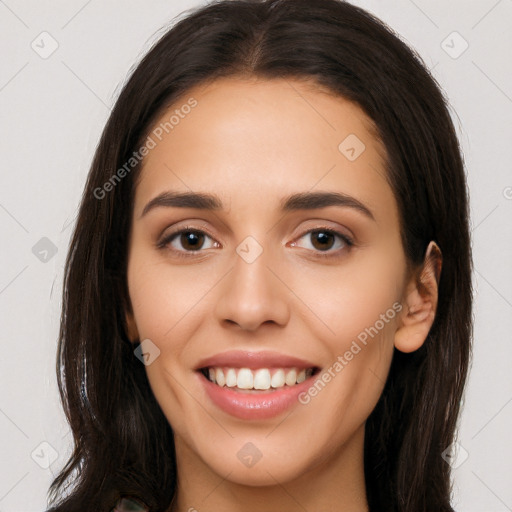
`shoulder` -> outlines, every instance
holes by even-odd
[[[149,512],[149,510],[144,504],[137,500],[132,498],[122,497],[116,504],[114,508],[110,512]]]

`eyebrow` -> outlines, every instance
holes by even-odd
[[[376,220],[370,209],[354,197],[338,192],[300,192],[281,199],[280,205],[283,212],[288,212],[302,210],[310,210],[319,209],[331,206],[337,206],[355,209],[374,221]],[[140,217],[142,217],[152,210],[159,207],[167,207],[190,208],[203,210],[218,211],[224,209],[221,199],[216,195],[204,193],[184,192],[167,191],[160,194],[148,202],[144,208]]]

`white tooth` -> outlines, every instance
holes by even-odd
[[[260,369],[255,372],[254,377],[254,383],[253,385],[254,389],[264,390],[268,390],[270,388],[271,384],[270,371],[267,369]]]
[[[226,381],[225,382],[225,378],[223,370],[221,368],[217,368],[215,371],[215,376],[216,382],[219,386],[223,387]]]
[[[209,368],[208,370],[209,378],[210,381],[215,382],[215,370],[213,368]]]
[[[271,384],[272,388],[279,388],[284,386],[285,382],[285,375],[283,370],[279,368],[273,375],[271,379]]]
[[[306,378],[306,373],[305,369],[302,369],[297,375],[297,376],[296,380],[298,384],[299,383],[303,382]]]
[[[236,386],[237,384],[237,377],[236,372],[233,368],[229,368],[226,373],[225,380],[226,386],[231,388]]]
[[[287,372],[286,376],[285,381],[288,386],[296,385],[297,373],[295,369],[293,369],[288,372]]]
[[[253,389],[253,375],[251,370],[247,368],[241,368],[238,373],[237,380],[237,387],[241,389]]]

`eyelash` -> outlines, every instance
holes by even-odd
[[[305,232],[296,239],[299,240],[308,234],[321,232],[336,236],[342,240],[346,246],[334,252],[315,251],[315,257],[322,258],[333,258],[340,257],[339,253],[340,251],[349,250],[354,244],[354,240],[348,236],[330,228],[320,226]],[[168,249],[168,245],[178,236],[185,233],[203,234],[213,239],[213,237],[208,232],[189,226],[185,226],[185,227],[168,235],[157,243],[157,248],[163,250]],[[173,252],[180,258],[190,258],[195,253],[203,252],[201,250],[193,251],[170,249]]]

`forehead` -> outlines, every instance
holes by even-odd
[[[224,78],[190,89],[163,114],[148,133],[155,144],[144,160],[136,195],[136,208],[142,209],[141,198],[148,200],[165,189],[184,191],[211,191],[226,199],[229,203],[246,192],[267,204],[275,197],[276,205],[282,195],[316,188],[335,189],[358,196],[371,204],[379,200],[394,200],[385,177],[385,152],[372,122],[359,106],[343,98],[329,93],[311,81],[284,79],[263,80],[230,78]]]

